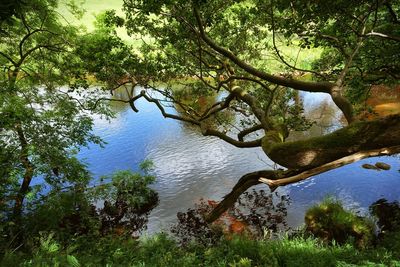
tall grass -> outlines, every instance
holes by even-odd
[[[281,240],[264,240],[260,241],[252,240],[241,237],[235,237],[229,240],[225,239],[211,247],[194,244],[184,247],[179,247],[176,242],[165,234],[160,234],[139,240],[126,240],[110,237],[99,240],[88,240],[78,239],[75,244],[65,248],[61,247],[51,236],[40,239],[37,245],[37,249],[30,255],[13,252],[8,252],[0,262],[1,266],[300,266],[400,266],[400,259],[398,253],[389,248],[381,247],[365,250],[358,250],[349,244],[341,245],[326,246],[317,239],[300,237],[292,238],[287,237]],[[400,242],[396,239],[397,249]]]

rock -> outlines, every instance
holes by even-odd
[[[370,164],[363,164],[362,167],[366,169],[380,170],[378,167]]]
[[[378,162],[374,165],[378,168],[384,170],[390,170],[391,168],[392,167],[388,164],[382,162]]]

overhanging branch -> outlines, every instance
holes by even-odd
[[[202,128],[202,134],[205,136],[214,136],[219,138],[237,147],[241,148],[260,147],[262,143],[262,138],[250,141],[244,141],[236,140],[221,132],[217,130],[213,129],[206,128]]]
[[[205,33],[202,21],[197,7],[195,6],[193,10],[198,25],[199,31],[198,33],[204,42],[217,52],[233,61],[235,64],[247,72],[259,78],[272,83],[292,88],[298,90],[312,92],[322,92],[329,93],[334,84],[329,82],[309,82],[301,81],[293,79],[289,79],[269,74],[254,67],[245,62],[235,55],[229,50],[219,45],[213,40]]]
[[[249,134],[257,131],[263,129],[263,126],[261,124],[257,124],[259,125],[256,125],[252,127],[245,129],[238,133],[238,139],[239,141],[243,141],[245,136]]]
[[[241,177],[230,193],[224,197],[222,201],[207,215],[206,220],[207,222],[211,223],[220,217],[228,209],[233,206],[236,201],[241,194],[251,187],[261,183],[266,183],[269,187],[271,191],[274,191],[277,187],[299,182],[316,175],[357,161],[366,158],[400,153],[400,146],[390,147],[366,151],[362,151],[335,161],[323,165],[310,170],[303,171],[301,170],[288,170],[284,171],[278,170],[265,170],[249,173]]]
[[[275,187],[291,184],[305,180],[311,177],[324,172],[341,167],[345,165],[350,164],[365,158],[381,156],[390,155],[400,153],[400,146],[393,146],[395,147],[390,147],[364,151],[359,152],[328,163],[312,169],[302,172],[293,176],[278,179],[274,179],[261,177],[259,181],[266,184],[271,188],[277,188]]]
[[[400,38],[399,36],[389,35],[391,34],[386,34],[378,32],[371,31],[370,33],[365,34],[365,36],[377,37],[389,40],[391,40],[395,41],[400,42]]]

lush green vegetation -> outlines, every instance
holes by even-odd
[[[307,211],[304,228],[293,231],[285,232],[285,198],[279,197],[280,201],[275,201],[273,195],[254,191],[241,198],[237,206],[227,213],[226,217],[212,225],[208,224],[202,219],[212,203],[203,203],[184,214],[178,215],[179,223],[174,226],[171,233],[161,233],[150,236],[133,237],[132,235],[144,229],[148,212],[154,205],[152,193],[148,186],[155,178],[151,176],[123,172],[116,173],[112,178],[112,183],[84,192],[73,192],[55,195],[45,200],[41,207],[27,215],[24,222],[29,237],[15,249],[12,239],[2,238],[2,252],[0,258],[0,266],[205,266],[400,266],[400,205],[396,202],[389,203],[385,200],[379,200],[371,206],[370,210],[380,228],[375,236],[371,219],[364,218],[344,209],[341,203],[330,197]],[[225,227],[226,218],[240,219],[246,226],[246,230],[236,233]],[[101,196],[106,195],[107,203],[101,209],[93,207],[88,199],[94,195]],[[147,162],[141,165],[145,171],[151,165]],[[262,219],[275,217],[274,221]],[[3,221],[1,227],[7,226]],[[266,202],[272,203],[267,207]]]
[[[66,241],[60,242],[55,233],[43,232],[36,236],[25,250],[7,250],[0,261],[1,266],[166,266],[328,266],[400,266],[400,235],[399,228],[385,235],[378,240],[361,249],[354,240],[350,238],[341,244],[336,243],[334,239],[329,242],[311,236],[307,228],[289,236],[282,233],[279,239],[250,239],[247,235],[221,236],[211,244],[199,243],[195,241],[181,245],[174,237],[163,233],[148,237],[143,237],[138,240],[130,237],[123,237],[115,235],[107,235],[100,237],[89,235],[81,235],[73,237]],[[340,228],[356,218],[355,214],[345,211],[337,201],[328,200],[309,210],[308,214],[315,214],[316,209],[325,212],[326,218],[330,217],[330,222],[321,222],[329,226],[333,224],[350,234],[352,230]],[[391,212],[398,212],[400,208],[398,203],[391,203],[385,207],[392,207]],[[333,211],[326,211],[327,207],[333,207]],[[325,228],[329,231],[335,232],[337,230]]]
[[[254,241],[240,237],[222,241],[212,247],[204,247],[193,244],[184,248],[179,246],[170,238],[163,234],[161,234],[139,241],[128,241],[113,237],[104,238],[95,240],[79,240],[72,247],[63,248],[49,236],[44,236],[37,241],[37,246],[32,255],[28,256],[17,252],[6,254],[2,261],[2,266],[145,266],[268,266],[398,266],[400,262],[399,256],[397,251],[382,247],[372,250],[359,251],[350,245],[338,246],[324,246],[318,240],[311,238],[305,239],[299,238],[276,241]]]
[[[284,198],[276,204],[273,197],[263,191],[244,192],[252,186],[264,182],[274,189],[365,157],[399,153],[400,115],[365,122],[356,112],[373,84],[398,84],[400,55],[399,3],[395,1],[312,1],[232,0],[154,1],[124,0],[125,19],[115,10],[105,11],[98,15],[90,31],[68,21],[80,17],[85,25],[92,19],[84,15],[80,1],[69,1],[60,6],[57,0],[17,0],[0,6],[0,246],[1,264],[5,266],[285,266],[305,266],[400,265],[400,204],[380,200],[370,208],[379,228],[376,236],[373,222],[345,210],[339,202],[328,200],[307,211],[304,230],[276,238],[279,229],[286,231],[285,217],[287,212]],[[178,215],[179,224],[171,231],[175,236],[164,234],[139,238],[146,226],[148,215],[158,202],[157,193],[149,187],[156,180],[151,174],[151,163],[144,161],[139,172],[119,171],[92,187],[92,178],[84,163],[75,158],[79,149],[91,143],[104,145],[103,141],[92,133],[93,115],[112,117],[109,101],[127,102],[136,113],[135,101],[141,99],[154,103],[164,116],[197,126],[203,135],[217,137],[236,147],[262,147],[267,156],[288,170],[264,170],[244,175],[221,203],[208,203]],[[298,91],[326,93],[330,95],[349,125],[330,134],[303,141],[285,142],[291,131],[306,131],[313,123],[305,118]],[[233,222],[228,228],[242,227],[241,236],[236,236],[224,229],[223,217]],[[117,32],[123,27],[140,41],[125,42]],[[114,95],[116,88],[130,83],[123,98]],[[165,111],[165,106],[173,106],[178,112],[171,115]],[[179,84],[179,90],[172,90],[170,83]],[[138,85],[144,89],[135,95],[134,89]],[[94,1],[88,1],[88,7],[99,5]],[[150,93],[155,91],[162,97],[155,97]],[[98,86],[91,89],[94,80]]]

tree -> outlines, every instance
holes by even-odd
[[[233,203],[249,187],[264,182],[273,190],[277,187],[300,181],[317,174],[368,157],[400,153],[400,115],[395,115],[371,121],[362,120],[357,114],[359,105],[372,83],[398,83],[400,47],[399,2],[390,0],[364,1],[292,1],[254,0],[234,1],[204,0],[180,1],[176,0],[158,1],[124,0],[124,7],[127,17],[126,28],[133,34],[140,34],[144,41],[140,59],[146,70],[145,76],[152,78],[152,83],[145,81],[142,85],[163,94],[167,103],[173,102],[179,111],[177,115],[166,113],[163,100],[152,98],[145,90],[128,100],[135,111],[134,103],[139,97],[155,103],[165,117],[182,121],[199,127],[203,135],[217,137],[236,147],[260,147],[270,159],[288,169],[284,170],[264,170],[246,174],[207,218],[212,222]],[[311,124],[305,120],[300,106],[292,103],[299,91],[327,93],[342,112],[348,125],[330,134],[302,141],[290,142],[286,140],[291,131],[305,129]],[[189,77],[196,78],[182,85],[193,93],[204,95],[224,91],[224,99],[211,105],[201,112],[169,90],[157,90],[154,85],[158,82],[179,81]],[[306,49],[323,47],[323,54],[309,69],[296,68],[296,61],[282,54],[281,46],[286,44]],[[232,125],[208,121],[226,110],[236,113],[241,118],[240,129]],[[271,64],[281,64],[287,71],[272,74]],[[304,81],[300,75],[308,72],[313,78]],[[140,69],[136,69],[136,75],[143,73]],[[261,134],[260,139],[254,133]]]
[[[0,3],[0,33],[2,33],[1,26],[2,23],[9,23],[14,15],[18,14],[18,10],[23,3],[21,0],[9,1],[5,0],[1,0]]]
[[[62,20],[57,12],[57,1],[51,0],[24,1],[15,11],[14,21],[2,25],[5,35],[1,36],[0,61],[2,72],[0,79],[0,147],[1,145],[0,162],[1,167],[0,176],[2,188],[1,197],[5,203],[13,203],[4,206],[1,214],[19,224],[24,207],[25,199],[35,200],[45,185],[54,190],[62,190],[66,187],[87,185],[90,176],[84,165],[75,158],[76,150],[90,142],[102,144],[101,139],[91,133],[92,123],[90,112],[107,113],[107,109],[104,105],[90,111],[86,111],[91,99],[79,99],[79,95],[85,92],[88,86],[85,73],[75,62],[80,61],[73,52],[75,48],[79,29]],[[32,181],[35,178],[44,180],[42,184],[32,186]]]

